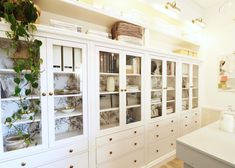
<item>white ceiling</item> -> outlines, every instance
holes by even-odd
[[[203,8],[205,8],[203,9],[209,8],[217,4],[222,3],[226,0],[193,0],[193,1]]]

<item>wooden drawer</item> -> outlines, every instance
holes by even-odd
[[[97,147],[105,145],[112,144],[113,142],[117,142],[121,140],[122,140],[136,136],[142,135],[144,130],[144,128],[142,127],[136,127],[138,128],[129,129],[131,130],[124,131],[109,135],[103,137],[97,138],[96,143]]]
[[[157,159],[164,155],[165,155],[174,150],[175,150],[176,146],[176,139],[174,138],[169,138],[169,139],[156,143],[154,143],[150,145],[149,144],[148,152],[149,156],[148,159],[149,157],[149,162]]]
[[[166,127],[171,125],[175,125],[176,128],[177,122],[176,118],[170,118],[172,119],[168,119],[164,120],[149,124],[148,130],[151,131],[157,130],[163,127]]]
[[[139,136],[131,138],[125,140],[114,143],[113,144],[100,147],[97,150],[97,163],[99,164],[108,160],[116,158],[121,156],[129,152],[142,148],[144,145],[144,136]]]
[[[81,151],[86,150],[87,150],[87,146],[81,146],[77,144],[75,144],[67,147],[56,150],[53,150],[30,156],[19,159],[14,160],[2,163],[0,163],[0,167],[6,167],[19,168],[23,167],[24,168],[33,168],[53,162],[57,160],[64,159],[64,158],[73,156]]]
[[[177,135],[177,128],[175,124],[170,125],[165,127],[162,127],[155,131],[149,131],[149,136],[148,141],[151,142],[155,142],[161,140],[165,138],[176,137]]]
[[[139,168],[143,166],[144,164],[144,150],[142,149],[140,150],[129,153],[124,156],[123,156],[120,158],[106,162],[103,163],[97,166],[97,168]]]
[[[63,160],[56,161],[53,163],[39,167],[37,168],[88,168],[88,153],[84,153],[86,154],[77,155]]]

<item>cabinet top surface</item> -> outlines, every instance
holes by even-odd
[[[235,133],[228,133],[221,130],[220,129],[219,127],[220,125],[218,121],[207,126],[189,134],[177,139],[177,143],[191,148],[207,155],[213,158],[221,161],[233,166],[235,166],[235,158],[234,160],[235,152]]]

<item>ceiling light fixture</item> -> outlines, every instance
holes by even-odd
[[[174,2],[167,2],[165,6],[166,9],[170,9],[171,8],[179,12],[181,12],[181,9],[178,7],[177,6],[176,1],[172,1]]]
[[[206,24],[203,20],[202,18],[195,18],[197,19],[193,19],[192,22],[193,24],[197,24],[198,25],[202,28],[203,28],[207,25]]]

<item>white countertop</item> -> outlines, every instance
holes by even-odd
[[[193,149],[205,154],[229,165],[234,166],[235,166],[235,131],[234,133],[230,133],[224,132],[223,131],[219,129],[219,122],[215,122],[215,123],[209,125],[196,131],[184,136],[179,138],[177,142],[192,148]]]

